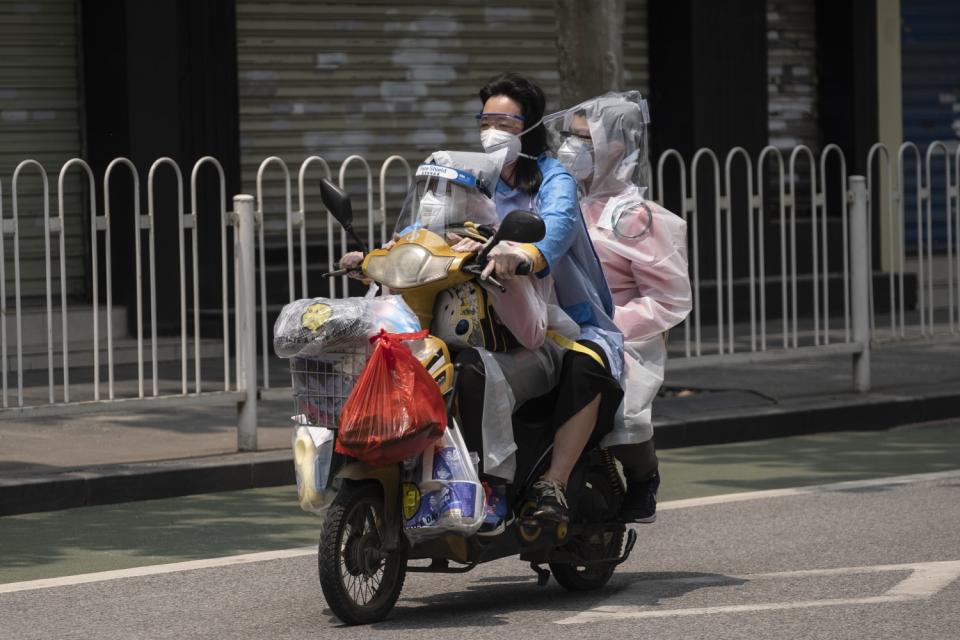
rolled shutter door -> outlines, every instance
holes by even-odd
[[[50,183],[50,215],[57,216],[57,179],[59,170],[66,160],[81,155],[76,9],[74,0],[48,0],[31,2],[0,0],[0,178],[3,188],[3,208],[6,219],[12,218],[12,176],[19,162],[29,158],[39,161],[47,170]],[[31,168],[22,172],[19,184],[19,215],[22,295],[27,299],[45,295],[42,192],[37,171]],[[75,173],[65,184],[65,207],[68,263],[67,274],[68,294],[81,293],[84,285],[85,246],[82,201],[82,183]],[[54,234],[51,239],[53,292],[59,293],[59,268],[56,260],[58,240]],[[12,246],[7,238],[7,291],[12,294]]]
[[[934,0],[902,0],[902,31],[903,140],[916,143],[923,154],[931,142],[939,140],[947,144],[952,160],[960,137],[960,3]],[[944,249],[947,243],[946,220],[946,201],[943,191],[943,154],[937,153],[932,166],[933,189],[932,193],[933,231],[934,247]],[[904,195],[908,198],[905,242],[908,249],[917,247],[916,215],[914,202],[915,194],[915,173],[911,159],[906,167]]]
[[[365,1],[324,3],[308,1],[276,3],[238,0],[238,42],[243,180],[246,190],[254,187],[258,164],[267,156],[278,155],[290,163],[292,172],[307,155],[321,155],[335,168],[350,154],[362,154],[376,171],[387,156],[398,153],[414,164],[436,149],[479,149],[479,140],[473,115],[481,109],[477,91],[493,74],[510,69],[537,81],[547,95],[548,110],[560,108],[556,42],[557,32],[553,0],[529,0],[521,8],[512,3],[459,1],[442,3]],[[647,89],[646,0],[629,0],[625,36],[626,82],[633,88]],[[281,195],[278,181],[270,178],[267,217],[279,229]],[[363,185],[354,169],[347,189],[359,193]],[[365,218],[366,202],[355,196],[353,209]],[[273,243],[282,243],[284,236],[275,229]]]

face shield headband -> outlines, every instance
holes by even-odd
[[[470,173],[455,168],[432,164],[423,164],[418,166],[415,176],[418,181],[431,178],[446,180],[470,189],[474,189],[489,198],[493,198],[489,187],[483,179],[479,179]]]

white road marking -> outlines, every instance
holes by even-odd
[[[910,575],[882,594],[868,597],[814,600],[689,608],[666,609],[623,605],[600,605],[571,617],[556,621],[556,624],[576,624],[625,619],[679,617],[725,613],[744,613],[822,607],[879,604],[923,600],[935,595],[960,577],[960,561],[943,561],[937,562],[793,571],[724,577],[752,581],[766,579],[782,579],[794,577],[853,575],[897,571],[911,571]],[[691,579],[661,580],[665,582],[721,582],[720,577],[711,579],[695,578]],[[615,595],[611,600],[623,597]]]
[[[316,547],[302,547],[290,549],[237,555],[215,558],[163,564],[53,578],[3,584],[0,584],[0,594],[67,586],[135,577],[139,577],[217,567],[237,565],[312,555],[317,553]]]
[[[877,487],[903,485],[943,480],[960,479],[960,470],[952,470],[938,472],[862,480],[849,481],[801,487],[767,490],[709,496],[705,497],[670,501],[657,504],[658,511],[706,506],[763,499],[790,497],[829,492],[844,491]]]
[[[126,578],[146,576],[298,557],[316,554],[316,547],[297,548],[140,567],[4,584],[0,584],[0,594],[92,583]],[[737,493],[682,500],[667,501],[658,504],[658,510],[680,509],[754,500],[805,495],[814,493],[884,486],[904,485],[949,479],[960,478],[960,470],[949,471],[826,484],[805,487]]]

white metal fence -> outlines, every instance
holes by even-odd
[[[848,349],[853,342],[852,296],[861,287],[869,297],[869,318],[873,341],[957,334],[960,325],[960,255],[956,241],[960,230],[957,193],[960,182],[960,146],[951,157],[945,143],[932,143],[922,157],[915,144],[902,144],[894,163],[885,145],[875,144],[867,157],[865,250],[869,266],[862,279],[854,280],[851,271],[853,245],[850,209],[854,195],[843,154],[836,145],[827,145],[818,156],[802,145],[787,154],[768,146],[753,159],[742,147],[731,150],[722,162],[711,149],[699,149],[687,166],[677,151],[666,151],[658,160],[654,196],[660,202],[670,205],[669,170],[674,170],[675,210],[690,226],[690,267],[695,299],[693,312],[683,328],[683,360],[673,359],[671,367],[694,366],[708,362],[752,360],[763,354],[779,357]],[[716,298],[715,313],[707,318],[699,301],[704,292],[701,235],[697,230],[707,215],[714,219],[712,285]],[[916,224],[917,254],[917,312],[910,319],[906,306],[904,229],[909,222]],[[886,302],[875,300],[873,279],[874,245],[882,239],[886,253],[888,293]],[[737,248],[747,253],[747,272],[735,275],[733,237],[738,225],[745,230],[746,241]],[[748,321],[736,325],[735,284],[745,286]],[[809,299],[799,297],[798,261],[809,258]],[[913,152],[916,177],[910,194],[904,193],[905,154]],[[933,250],[936,218],[940,218],[946,246],[935,263]],[[779,309],[772,315],[768,303],[770,284],[778,291]],[[941,181],[931,169],[937,155],[942,155],[944,168]],[[884,238],[874,237],[873,218],[882,218]],[[937,304],[933,287],[940,278],[945,300]],[[830,307],[833,289],[841,289],[839,309]],[[937,189],[942,196],[942,216],[934,215]],[[799,248],[802,221],[808,228],[805,247]],[[805,306],[811,310],[804,327],[799,310]],[[707,341],[701,327],[711,322],[712,334]],[[739,182],[731,176],[738,163],[741,167]],[[739,190],[743,202],[739,207],[732,204]],[[704,193],[710,195],[711,206],[703,206]],[[831,282],[838,273],[841,282]],[[776,239],[770,248],[769,235]]]
[[[298,195],[298,209],[292,207],[292,184],[290,167],[280,158],[273,156],[262,161],[257,173],[256,198],[256,219],[258,227],[260,290],[261,363],[264,387],[270,388],[269,363],[272,354],[269,349],[268,304],[268,286],[266,277],[265,240],[265,215],[267,200],[263,183],[266,171],[275,166],[282,176],[279,190],[284,196],[283,209],[285,223],[282,229],[286,238],[287,270],[289,300],[308,297],[307,230],[308,218],[316,214],[315,228],[325,229],[324,242],[327,248],[327,271],[334,270],[334,256],[346,253],[348,245],[346,232],[328,215],[318,198],[308,206],[306,175],[313,164],[321,170],[318,177],[333,179],[330,167],[323,158],[316,156],[307,157],[300,165],[297,179]],[[388,184],[393,166],[402,169],[402,191],[411,185],[413,176],[410,162],[396,154],[385,159],[379,170],[378,192],[374,191],[374,173],[369,163],[362,156],[352,155],[343,160],[339,168],[338,185],[346,189],[348,172],[356,166],[362,171],[361,192],[354,190],[353,201],[365,203],[366,221],[358,221],[358,228],[366,230],[367,246],[375,246],[375,238],[382,244],[386,242],[388,234]],[[327,280],[324,295],[331,297],[346,296],[348,281],[344,276],[339,283],[334,279]],[[298,234],[299,247],[300,293],[296,294],[295,234]],[[339,244],[339,252],[332,249]]]
[[[89,165],[81,159],[71,159],[60,169],[57,187],[58,216],[50,217],[49,177],[44,167],[32,159],[19,163],[12,180],[12,218],[5,218],[0,200],[4,239],[0,246],[0,335],[2,339],[2,407],[24,406],[24,347],[19,265],[21,242],[19,230],[21,175],[28,168],[36,169],[43,194],[44,250],[46,285],[46,312],[42,322],[46,330],[47,376],[47,404],[74,402],[71,392],[77,385],[71,382],[71,338],[90,339],[92,383],[82,385],[94,401],[118,399],[114,358],[117,334],[114,330],[112,232],[117,214],[132,216],[135,231],[133,235],[135,281],[136,389],[134,397],[141,398],[160,396],[158,365],[156,244],[155,237],[159,214],[155,209],[156,175],[161,171],[171,171],[176,180],[176,222],[178,229],[178,274],[180,318],[180,394],[188,394],[190,385],[188,365],[192,337],[193,394],[204,392],[201,363],[197,218],[205,214],[219,217],[221,228],[221,267],[223,283],[223,376],[222,391],[231,391],[228,343],[230,304],[227,294],[227,228],[230,224],[226,203],[226,186],[223,168],[213,157],[203,157],[193,167],[190,179],[190,211],[186,211],[184,180],[180,167],[169,158],[160,158],[150,166],[147,178],[147,214],[141,214],[141,176],[135,165],[125,157],[112,160],[102,175],[102,208],[99,204],[96,176]],[[89,311],[92,329],[90,336],[71,336],[71,319],[66,283],[64,184],[70,171],[82,171],[88,197],[91,304]],[[13,247],[14,308],[16,318],[14,340],[17,360],[15,397],[11,398],[9,375],[6,283],[8,266],[4,255],[8,241]],[[221,200],[216,211],[198,211],[197,192],[201,171],[206,165],[214,169]],[[144,356],[144,242],[146,246],[150,324],[149,356]],[[111,182],[124,179],[130,182],[132,197],[128,204],[111,202]],[[52,300],[54,263],[59,265],[60,301],[55,315]],[[189,234],[192,271],[188,288],[186,242]],[[192,334],[187,319],[189,290],[192,294]],[[103,388],[101,358],[106,355],[106,389]],[[55,316],[60,319],[59,344],[55,338]],[[105,341],[99,325],[106,319]],[[143,372],[147,361],[151,366],[149,377]],[[55,351],[62,363],[58,368],[54,363]],[[58,252],[51,251],[51,242],[58,242]],[[101,269],[106,292],[101,295]],[[59,368],[60,380],[55,379]]]
[[[410,162],[392,155],[376,171],[362,156],[349,156],[335,171],[322,157],[309,156],[294,171],[281,157],[262,161],[256,179],[256,196],[238,196],[229,212],[223,166],[210,156],[199,159],[191,169],[188,200],[181,167],[167,157],[150,165],[145,183],[147,214],[141,214],[141,174],[129,159],[115,158],[99,179],[85,161],[74,158],[59,168],[56,217],[50,214],[50,181],[46,168],[32,159],[20,163],[10,179],[12,217],[6,217],[0,176],[0,337],[3,407],[76,405],[80,388],[93,402],[168,397],[188,398],[220,393],[242,400],[240,448],[256,448],[256,388],[270,388],[270,304],[310,296],[308,246],[325,245],[328,269],[348,242],[309,187],[318,177],[337,178],[367,215],[358,225],[371,246],[387,240],[391,198],[406,189],[412,179]],[[847,160],[835,144],[817,154],[803,145],[786,154],[769,146],[754,157],[737,147],[723,157],[702,148],[687,162],[676,150],[659,157],[652,196],[688,221],[695,311],[671,339],[673,368],[845,353],[854,356],[856,388],[868,388],[870,341],[956,335],[960,326],[960,201],[960,148],[951,154],[945,144],[933,143],[924,153],[908,142],[894,155],[880,144],[870,150],[865,183],[847,175]],[[22,247],[17,218],[27,172],[37,175],[30,183],[42,197],[46,275],[45,326],[45,385],[34,380],[26,396],[19,262]],[[84,179],[88,199],[91,290],[89,364],[71,364],[71,327],[66,289],[64,182],[72,172]],[[114,352],[121,337],[113,322],[111,223],[119,215],[132,216],[134,228],[135,321],[129,332],[136,337],[136,372],[127,376],[128,386],[118,390]],[[179,310],[178,374],[175,386],[161,384],[157,312],[156,227],[176,215]],[[203,216],[218,216],[222,328],[215,356],[204,355],[200,318],[200,247],[198,220]],[[286,255],[286,293],[270,290],[267,257],[268,237],[279,238]],[[904,232],[906,223],[915,224],[917,241],[917,310],[910,310]],[[176,212],[157,211],[158,175],[173,177]],[[886,300],[877,299],[873,282],[875,244],[883,244]],[[197,191],[203,183],[217,187],[218,206],[200,212]],[[111,181],[128,180],[132,199],[125,203],[111,203]],[[946,229],[946,247],[934,261],[934,219]],[[8,303],[15,307],[14,364],[9,360]],[[348,291],[346,280],[328,280],[322,295],[343,296]],[[8,302],[7,246],[12,246],[13,296]],[[214,360],[222,363],[222,380],[204,380]],[[906,170],[913,170],[912,193],[903,194]],[[53,302],[53,277],[60,277],[59,309]],[[145,340],[144,297],[148,300],[150,336]],[[83,382],[71,382],[71,371],[84,370]],[[280,220],[268,221],[267,210],[280,211]],[[942,301],[935,297],[934,284],[941,281]],[[873,217],[882,221],[880,230],[870,228]],[[100,376],[106,356],[106,389]],[[173,282],[173,274],[163,273],[162,282]]]

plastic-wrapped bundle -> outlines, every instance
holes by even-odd
[[[366,343],[367,339],[383,329],[391,333],[411,333],[420,330],[418,318],[399,295],[381,297],[333,299],[327,298],[299,299],[286,305],[282,310],[274,326],[274,348],[277,355],[283,358],[318,356],[330,351],[337,351]]]
[[[468,536],[480,529],[485,517],[485,494],[476,469],[457,426],[451,426],[437,442],[426,449],[411,467],[404,471],[404,483],[402,489],[402,503],[405,533],[412,544],[450,533]]]

